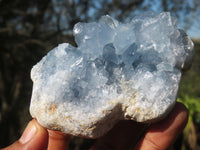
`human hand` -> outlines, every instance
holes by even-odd
[[[143,124],[137,123],[133,121],[121,121],[110,131],[104,136],[97,139],[96,143],[92,146],[90,150],[127,150],[131,149],[140,150],[164,150],[169,148],[175,141],[177,137],[183,130],[187,122],[188,116],[188,112],[184,105],[180,103],[176,103],[175,107],[169,115],[165,119],[161,121],[151,125],[145,132],[143,137],[138,141],[138,138],[140,138],[141,131],[146,126]],[[37,150],[68,150],[69,138],[70,136],[65,134],[59,133],[61,132],[47,130],[43,127],[37,123],[37,122],[34,118],[28,125],[20,139],[11,145],[1,150],[4,150]]]
[[[40,125],[35,118],[34,120],[30,121],[22,135],[19,140],[18,140],[11,145],[5,148],[1,149],[2,150],[48,150],[67,150],[69,140],[70,136],[62,133],[60,132],[48,130]]]

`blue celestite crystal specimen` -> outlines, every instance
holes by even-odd
[[[74,47],[67,43],[61,44],[52,50],[38,63],[32,68],[31,75],[33,82],[33,90],[30,109],[31,115],[36,118],[44,126],[51,129],[59,130],[65,133],[81,136],[92,137],[99,137],[113,127],[115,123],[122,119],[129,119],[141,122],[152,122],[165,117],[175,104],[178,89],[181,76],[181,70],[186,69],[190,66],[193,53],[193,43],[183,30],[177,28],[176,20],[167,11],[159,14],[151,13],[135,17],[129,23],[121,23],[109,16],[103,16],[98,22],[84,23],[77,23],[73,31],[78,47]]]

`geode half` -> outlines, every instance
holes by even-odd
[[[178,29],[176,21],[167,11],[159,14],[151,13],[135,17],[129,23],[121,23],[109,16],[103,16],[98,22],[84,23],[77,23],[74,27],[73,31],[78,48],[66,43],[61,44],[52,50],[38,63],[31,69],[31,77],[33,81],[33,89],[30,110],[32,117],[37,118],[40,124],[47,128],[61,131],[65,133],[80,136],[95,138],[101,136],[110,129],[120,120],[124,119],[150,123],[161,119],[167,115],[175,103],[181,77],[181,70],[189,67],[191,63],[193,52],[193,43],[183,30]]]

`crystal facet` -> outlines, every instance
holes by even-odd
[[[151,13],[135,17],[129,23],[121,23],[107,15],[102,17],[98,22],[84,23],[77,23],[74,27],[73,33],[78,47],[74,47],[67,43],[61,44],[52,50],[38,63],[32,68],[31,75],[33,82],[33,90],[30,109],[31,115],[36,118],[44,126],[50,129],[59,130],[65,133],[70,134],[94,138],[100,136],[113,127],[116,122],[123,119],[129,119],[141,122],[152,122],[165,117],[175,104],[178,89],[181,76],[181,70],[189,67],[192,59],[193,51],[193,43],[183,30],[178,29],[174,18],[167,11],[159,14]]]

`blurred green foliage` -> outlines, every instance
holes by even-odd
[[[182,80],[180,88],[179,96],[181,99],[185,99],[184,98],[187,94],[189,97],[196,98],[200,97],[200,40],[196,39],[193,39],[195,52],[193,60],[192,65],[189,71],[183,72]]]
[[[187,125],[185,129],[185,139],[187,139],[188,138],[193,127],[193,123],[196,126],[195,133],[191,133],[193,134],[192,136],[196,138],[197,138],[198,135],[196,134],[199,134],[200,118],[200,39],[193,39],[194,45],[195,53],[192,65],[189,71],[185,72],[183,72],[182,80],[180,86],[179,94],[178,97],[178,101],[183,103],[188,108],[189,112],[188,124]],[[196,145],[195,144],[192,148],[191,146],[187,147],[191,149],[195,149]],[[189,141],[187,141],[188,143],[188,145],[191,145]],[[197,139],[196,139],[197,141],[199,140]]]
[[[199,122],[199,124],[200,119],[194,116],[197,115],[200,113],[200,40],[193,40],[194,44],[195,53],[193,61],[192,66],[189,71],[185,72],[183,72],[182,80],[180,86],[178,102],[179,101],[183,103],[184,103],[189,110],[190,118],[191,119],[194,117],[195,121]]]
[[[200,98],[194,98],[190,97],[187,95],[182,99],[178,98],[177,101],[182,103],[186,106],[189,111],[189,115],[187,127],[186,128],[187,132],[190,132],[188,131],[190,126],[193,121],[194,121],[199,124],[200,124],[200,117],[199,119],[200,111]]]

